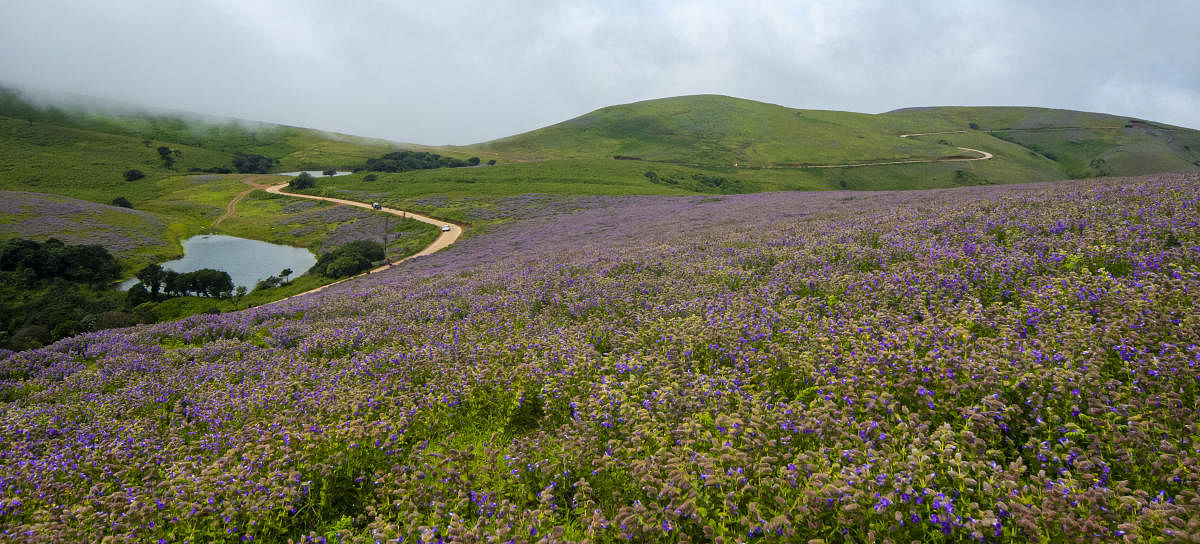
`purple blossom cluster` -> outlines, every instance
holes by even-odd
[[[654,197],[628,196],[558,195],[533,193],[497,199],[484,203],[479,200],[465,200],[466,207],[465,216],[472,221],[497,221],[520,220],[574,212],[586,209],[598,209],[624,205],[644,200],[655,201]]]
[[[611,206],[506,223],[438,253],[310,295],[244,311],[73,337],[38,350],[0,355],[0,534],[5,541],[276,542],[630,542],[1187,541],[1200,537],[1200,308],[1200,176],[1195,173],[904,193],[776,193],[703,198],[636,198]]]
[[[100,204],[62,196],[21,191],[0,191],[0,238],[25,238],[39,240],[56,238],[70,245],[98,244],[117,255],[126,255],[153,247],[167,246],[167,241],[162,237],[167,227],[157,217],[141,211]]]

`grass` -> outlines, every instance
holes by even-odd
[[[469,222],[473,210],[530,193],[572,196],[623,195],[674,195],[721,191],[710,187],[655,184],[645,174],[685,181],[699,176],[728,178],[742,191],[918,189],[1038,181],[1108,175],[1119,176],[1200,168],[1200,132],[1113,115],[1035,108],[1001,107],[911,108],[877,115],[799,109],[715,95],[678,97],[607,107],[548,127],[494,141],[459,147],[414,146],[285,126],[221,119],[185,118],[179,115],[101,113],[93,110],[35,107],[15,93],[0,90],[0,188],[60,194],[103,204],[121,195],[168,224],[158,239],[172,249],[149,252],[142,259],[169,258],[182,238],[203,232],[245,186],[237,175],[188,176],[188,168],[231,167],[234,152],[257,153],[278,159],[278,170],[353,168],[400,146],[498,162],[491,166],[377,174],[377,181],[365,182],[363,174],[320,180],[315,193],[383,203],[459,222]],[[242,202],[237,216],[222,223],[219,232],[306,247],[318,247],[343,226],[321,226],[313,211],[290,213],[286,202],[255,193]],[[936,159],[962,155],[959,145],[994,152],[992,161],[940,162],[825,169],[780,167]],[[165,168],[155,149],[162,144],[181,152],[173,169]],[[146,172],[146,179],[126,183],[121,174],[132,167]],[[900,133],[967,131],[900,139]]]
[[[608,107],[568,121],[512,137],[481,144],[478,148],[506,156],[533,159],[568,158],[610,158],[615,155],[637,157],[646,160],[707,167],[731,165],[736,162],[756,166],[791,163],[824,164],[902,158],[935,158],[947,151],[937,143],[900,140],[894,137],[908,126],[903,122],[880,123],[875,116],[857,113],[795,109],[757,102],[720,96],[704,95],[664,99]]]
[[[155,310],[160,321],[169,321],[203,313],[223,313],[258,306],[308,291],[335,281],[324,277],[307,275],[294,278],[287,286],[252,291],[239,298],[219,299],[203,297],[183,297],[169,298],[155,304]]]

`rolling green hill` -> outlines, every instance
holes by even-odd
[[[717,95],[684,96],[611,106],[557,124],[502,139],[465,146],[433,147],[392,143],[287,126],[169,114],[113,113],[133,109],[38,106],[13,90],[0,93],[0,189],[38,191],[106,203],[120,193],[140,208],[167,215],[178,236],[199,226],[226,200],[243,189],[236,176],[213,176],[209,182],[184,181],[190,169],[232,168],[234,152],[260,154],[277,160],[274,170],[354,168],[397,148],[425,150],[461,158],[477,156],[496,165],[377,174],[372,182],[365,173],[321,181],[314,192],[380,201],[453,219],[463,219],[470,209],[528,193],[575,195],[727,193],[772,190],[887,190],[997,184],[1101,176],[1122,176],[1200,168],[1200,131],[1114,115],[1038,108],[1002,107],[942,107],[912,108],[877,114],[797,109]],[[164,145],[178,152],[175,163],[168,169],[155,150]],[[131,167],[146,172],[146,181],[126,183],[120,174]],[[982,156],[962,148],[993,154],[990,160],[963,160]]]
[[[497,166],[379,174],[376,181],[365,181],[363,174],[323,181],[317,192],[386,200],[391,204],[460,220],[464,210],[522,193],[549,193],[581,195],[848,189],[861,190],[916,189],[1041,181],[1099,176],[1122,176],[1200,168],[1200,131],[1112,115],[1038,108],[1002,107],[942,107],[905,109],[876,115],[846,112],[805,110],[722,96],[704,95],[659,99],[604,108],[564,122],[511,137],[459,148],[442,148],[445,153],[498,159]],[[735,182],[721,187],[699,183],[696,179],[725,179]],[[991,160],[953,160],[981,156],[962,147],[993,153]],[[825,168],[831,165],[856,165],[913,160],[909,163]],[[648,171],[657,178],[681,181],[676,185],[650,182]],[[903,138],[901,134],[936,133]]]
[[[945,107],[904,109],[877,115],[833,111],[803,110],[723,96],[703,95],[661,99],[604,108],[562,123],[475,146],[507,157],[528,160],[613,157],[706,168],[725,168],[737,162],[742,168],[849,164],[946,158],[961,155],[960,145],[1004,150],[997,156],[1011,155],[1016,149],[1006,149],[1002,142],[1016,143],[1053,164],[1024,164],[1021,169],[1032,177],[1081,177],[1100,174],[1121,175],[1194,168],[1200,160],[1200,132],[1147,121],[1103,114],[1035,108],[997,107]],[[964,132],[900,139],[901,133]],[[1109,171],[1089,166],[1097,158],[1107,161]]]

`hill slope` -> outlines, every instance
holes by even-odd
[[[1098,158],[1114,158],[1113,174],[1126,174],[1131,169],[1178,169],[1196,166],[1200,159],[1200,131],[1104,114],[1034,108],[1000,107],[945,107],[904,109],[877,115],[835,111],[803,110],[723,96],[703,95],[654,100],[604,108],[565,122],[515,136],[481,144],[481,148],[507,155],[535,159],[620,156],[653,161],[723,168],[736,162],[743,166],[818,165],[877,162],[910,159],[933,159],[959,154],[950,134],[924,138],[898,139],[899,134],[957,131],[978,131],[992,137],[1051,152],[1043,155],[1053,161],[1065,161],[1060,167],[1069,170]]]
[[[337,168],[347,169],[360,165],[368,158],[395,149],[395,143],[303,128],[183,113],[148,112],[129,105],[102,102],[98,105],[86,105],[80,100],[57,106],[39,104],[19,91],[0,87],[0,118],[6,125],[0,129],[0,148],[20,147],[30,139],[47,139],[46,131],[75,130],[76,140],[91,138],[106,141],[106,152],[135,150],[151,146],[148,163],[157,163],[153,148],[163,144],[185,150],[175,171],[186,171],[191,167],[220,167],[233,168],[232,157],[235,152],[260,154],[278,160],[278,169],[285,170]]]
[[[134,535],[138,540],[251,541],[399,541],[524,542],[837,541],[1008,542],[1094,540],[1173,541],[1200,512],[1196,409],[1200,386],[1200,227],[1200,176],[1195,173],[922,192],[810,192],[698,197],[612,197],[585,211],[513,223],[400,267],[271,306],[165,324],[91,333],[28,352],[0,356],[0,473],[9,475],[0,489],[0,532],[36,541],[73,542]]]

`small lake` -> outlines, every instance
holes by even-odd
[[[163,268],[182,273],[207,268],[229,272],[235,286],[244,286],[252,291],[258,281],[279,273],[286,267],[293,271],[291,278],[299,277],[316,263],[316,257],[307,249],[223,235],[200,235],[185,239],[182,243],[185,256],[179,259],[162,263]],[[123,290],[131,287],[139,281],[135,278],[124,282],[119,286]]]
[[[304,171],[314,178],[343,176],[352,174],[354,172],[346,171],[337,171],[331,176],[327,176],[321,171]],[[294,172],[289,172],[279,173],[276,175],[294,177],[300,175],[301,171],[296,171]]]

